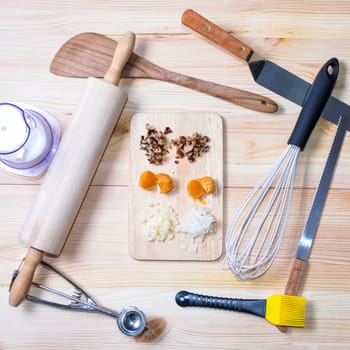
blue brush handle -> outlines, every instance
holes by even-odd
[[[303,150],[328,100],[337,79],[339,68],[339,63],[336,58],[332,58],[325,63],[318,73],[305,98],[302,109],[300,113],[297,121],[288,141],[288,144],[296,145],[302,150]]]
[[[266,299],[249,299],[227,298],[211,296],[197,294],[186,291],[181,291],[177,293],[175,298],[176,302],[179,306],[186,307],[190,306],[195,307],[201,307],[221,309],[249,313],[254,314],[258,316],[265,317],[266,309]]]

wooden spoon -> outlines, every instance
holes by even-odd
[[[113,54],[118,43],[112,39],[103,35],[95,33],[80,33],[67,41],[59,50],[56,54],[50,66],[50,70],[53,74],[70,77],[103,77],[112,60]],[[212,96],[217,97],[240,106],[248,108],[257,111],[271,113],[276,111],[278,107],[276,103],[270,99],[260,95],[198,79],[170,71],[158,66],[143,58],[133,53],[130,58],[122,73],[122,78],[142,78],[155,79],[173,83],[205,93]]]

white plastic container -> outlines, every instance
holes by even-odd
[[[56,119],[46,112],[36,107],[20,103],[0,103],[0,168],[18,175],[35,178],[40,176],[45,172],[55,153],[59,143],[61,131],[60,125]]]

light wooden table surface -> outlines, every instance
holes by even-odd
[[[255,84],[246,64],[207,42],[182,25],[180,20],[183,11],[190,7],[245,41],[263,55],[310,82],[327,58],[337,56],[341,63],[341,70],[334,94],[350,104],[350,4],[346,1],[190,1],[182,2],[130,0],[126,2],[89,0],[55,1],[16,1],[2,0],[0,4],[0,100],[5,101],[18,101],[35,105],[55,115],[65,129],[85,81],[54,76],[49,73],[49,65],[56,51],[70,37],[80,32],[91,31],[108,35],[114,39],[129,29],[138,35],[135,52],[168,69],[223,84],[263,94],[275,100],[280,106],[278,113],[269,115],[251,111],[203,94],[160,81],[142,80],[124,80],[121,85],[129,95],[129,101],[100,166],[61,257],[46,259],[76,281],[102,304],[118,310],[130,304],[139,306],[149,316],[163,316],[167,322],[167,331],[158,343],[150,345],[136,343],[120,334],[112,318],[91,314],[67,312],[23,302],[17,309],[8,305],[8,288],[12,273],[25,254],[27,248],[16,239],[42,180],[31,181],[20,179],[5,173],[0,173],[0,349],[304,349],[350,349],[350,238],[349,210],[350,206],[350,146],[347,137],[313,249],[302,293],[308,300],[305,329],[291,329],[286,335],[264,320],[250,315],[212,310],[179,308],[174,301],[175,292],[182,289],[222,296],[249,298],[264,298],[271,294],[283,292],[296,245],[301,233],[334,131],[334,126],[320,120],[305,151],[301,155],[297,175],[295,197],[286,235],[279,254],[271,269],[261,278],[248,282],[237,281],[230,270],[223,270],[223,257],[214,262],[194,262],[136,261],[129,257],[127,246],[128,222],[127,218],[129,127],[130,118],[135,112],[174,111],[208,111],[221,115],[224,122],[224,201],[225,228],[244,196],[281,155],[300,108]]]

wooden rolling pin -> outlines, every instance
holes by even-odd
[[[68,126],[64,133],[56,154],[46,174],[37,197],[24,223],[19,239],[30,246],[22,267],[10,290],[9,303],[14,306],[19,305],[28,293],[33,277],[36,268],[41,261],[45,253],[55,256],[60,255],[96,170],[107,146],[127,100],[127,94],[115,85],[120,81],[121,73],[133,50],[135,41],[135,33],[127,33],[122,39],[115,51],[112,63],[103,80],[89,78],[76,109]]]

